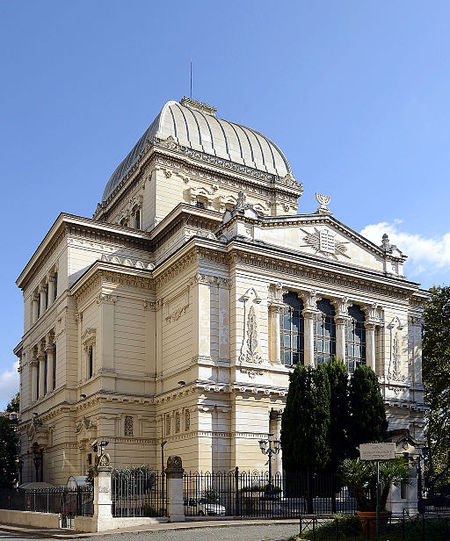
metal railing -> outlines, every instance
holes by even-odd
[[[148,471],[119,471],[113,472],[112,479],[112,508],[113,516],[118,517],[135,517],[139,516],[154,517],[161,517],[167,515],[167,497],[166,480],[165,475],[158,472]]]
[[[45,513],[54,513],[69,516],[93,516],[93,487],[89,485],[79,487],[75,490],[69,489],[65,486],[27,489],[4,489],[0,490],[0,508]]]
[[[276,473],[270,480],[267,472],[242,472],[237,468],[229,472],[201,473],[185,473],[183,477],[183,491],[185,511],[186,516],[232,516],[251,517],[296,518],[303,514],[311,514],[329,516],[336,513],[353,515],[356,511],[356,501],[348,489],[339,485],[338,477],[327,474],[309,476],[305,474],[287,475]]]

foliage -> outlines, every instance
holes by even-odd
[[[349,456],[349,446],[348,435],[350,419],[349,414],[348,379],[348,373],[346,365],[342,360],[334,358],[323,365],[327,374],[330,387],[330,422],[328,430],[328,443],[330,450],[330,455],[326,470],[335,473],[343,460]]]
[[[17,464],[19,449],[17,436],[15,430],[16,422],[4,417],[0,417],[0,488],[12,488],[17,480]]]
[[[354,490],[358,511],[376,511],[376,503],[377,465],[372,461],[362,461],[359,459],[345,459],[341,469],[344,483]],[[380,461],[380,480],[381,484],[380,509],[385,510],[390,487],[391,484],[397,484],[401,482],[409,483],[409,469],[407,461],[403,458],[399,458],[394,460],[384,461]]]
[[[386,416],[385,408],[377,376],[371,368],[365,365],[360,365],[355,370],[350,383],[349,394],[349,407],[350,413],[349,436],[349,441],[351,452],[355,458],[358,454],[357,449],[360,443],[366,443],[381,442],[386,439],[388,423]]]
[[[7,405],[6,410],[8,412],[14,412],[19,413],[20,405],[20,394],[18,391],[16,394]]]
[[[277,486],[266,484],[253,484],[253,485],[240,488],[239,491],[242,493],[265,493],[269,492],[272,494],[276,494],[281,493],[281,488]]]
[[[206,502],[211,504],[218,503],[219,501],[219,494],[216,490],[212,489],[208,489],[203,492],[203,498]]]
[[[288,471],[305,471],[314,472],[323,470],[328,462],[330,455],[328,436],[328,430],[330,422],[330,386],[325,368],[321,365],[317,368],[303,366],[299,364],[290,375],[290,383],[285,407],[282,418],[281,437],[281,443],[283,451],[283,466]]]
[[[314,533],[310,528],[301,535],[302,539],[335,539],[337,536],[339,539],[349,537],[353,539],[361,534],[362,532],[361,522],[358,516],[354,515],[346,516],[334,515],[333,519],[322,523],[316,527]]]
[[[428,458],[425,472],[427,483],[433,488],[432,493],[442,493],[445,486],[450,486],[450,286],[444,287],[439,287],[430,288],[431,298],[426,305],[424,313],[423,338],[423,380],[425,388],[425,399],[428,406],[426,436],[428,448]]]

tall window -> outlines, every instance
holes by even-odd
[[[55,272],[54,277],[54,299],[52,300],[55,300],[57,296],[57,292],[58,278],[58,274],[59,273]]]
[[[331,303],[328,299],[322,299],[317,302],[317,308],[319,312],[316,322],[315,335],[315,360],[317,364],[327,361],[336,354],[336,330],[334,318],[335,316],[335,310]]]
[[[53,377],[52,376],[53,387],[53,391],[56,387],[56,344],[53,344],[53,362],[52,371]]]
[[[140,229],[141,227],[141,210],[139,209],[137,209],[135,216],[135,225],[137,229]]]
[[[365,317],[364,313],[357,304],[348,308],[350,320],[347,326],[346,339],[346,357],[349,373],[353,373],[356,367],[366,362],[366,336],[364,323]]]
[[[93,375],[94,368],[93,347],[91,344],[88,349],[88,378],[91,378]]]
[[[40,317],[41,309],[41,296],[39,292],[38,291],[37,300],[37,316]]]
[[[44,352],[44,370],[43,379],[44,377],[43,386],[43,394],[45,395],[47,392],[48,369],[48,356],[47,352]]]
[[[299,363],[304,364],[304,321],[302,313],[303,307],[303,303],[296,293],[290,292],[283,297],[285,305],[282,311],[281,340],[281,358],[286,366],[291,366]]]
[[[40,378],[40,362],[38,359],[37,363],[36,378],[36,397],[39,398],[39,394]]]
[[[45,286],[45,309],[47,309],[49,304],[49,287],[47,283]]]

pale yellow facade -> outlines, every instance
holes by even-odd
[[[345,359],[349,306],[358,305],[365,313],[366,361],[380,377],[391,428],[407,428],[415,439],[422,439],[424,406],[421,372],[421,307],[426,295],[403,275],[404,255],[386,239],[378,247],[338,221],[323,203],[315,213],[297,214],[298,199],[302,193],[282,152],[268,139],[253,130],[218,119],[213,108],[188,100],[167,103],[142,139],[112,177],[92,219],[65,214],[59,216],[17,280],[24,296],[24,336],[15,351],[20,360],[21,410],[21,452],[24,460],[23,481],[34,480],[33,451],[43,451],[43,479],[56,484],[64,483],[69,475],[86,473],[93,456],[91,442],[106,438],[113,466],[144,465],[161,468],[161,443],[166,440],[165,455],[181,455],[185,469],[226,471],[237,465],[245,469],[265,469],[266,460],[257,442],[271,432],[278,437],[291,369],[282,362],[281,331],[285,293],[294,292],[303,302],[305,364],[316,364],[315,324],[319,299],[329,299],[335,308],[336,354]],[[276,457],[276,468],[281,469],[281,456]]]

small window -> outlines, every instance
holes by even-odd
[[[190,429],[190,411],[191,410],[187,409],[185,411],[185,431],[189,431]]]
[[[181,428],[181,416],[179,412],[176,412],[175,419],[175,432],[178,433],[180,432]]]
[[[88,453],[87,458],[88,466],[91,466],[92,464],[92,453]]]
[[[47,309],[49,305],[49,287],[47,283],[45,286],[45,309]]]
[[[38,292],[37,299],[37,315],[39,319],[41,312],[41,296]]]
[[[40,363],[38,359],[37,363],[36,378],[36,397],[39,398],[39,394],[40,378]]]
[[[165,433],[166,435],[170,435],[171,431],[171,418],[169,414],[167,414],[165,420]]]
[[[196,207],[199,208],[204,209],[205,207],[205,205],[203,201],[201,201],[197,200],[196,203]]]

